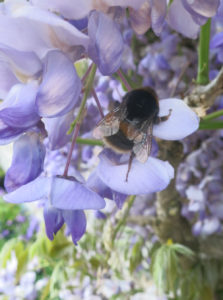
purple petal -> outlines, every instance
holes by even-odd
[[[210,1],[204,0],[192,0],[194,1],[188,0],[181,0],[186,9],[188,7],[194,12],[204,17],[209,18],[213,17],[216,13],[220,3],[220,0],[214,0]],[[190,12],[192,11],[187,10]]]
[[[210,43],[210,48],[213,48],[211,49],[215,48],[222,47],[223,43],[223,32],[218,32],[220,33],[215,34],[211,40]]]
[[[124,48],[122,36],[118,28],[116,23],[104,14],[97,11],[95,11],[90,14],[88,25],[88,32],[90,39],[89,47],[88,49],[89,55],[96,64],[98,65],[99,69],[103,75],[109,75],[117,71],[120,66],[123,52]]]
[[[128,195],[117,192],[113,192],[113,200],[114,200],[116,204],[119,209],[122,209],[123,205],[126,200],[127,196]]]
[[[170,98],[171,99],[160,100],[159,103],[160,109],[159,116],[163,116],[168,115],[170,109],[172,109],[171,115],[170,115],[169,119],[159,124],[154,126],[153,132],[154,136],[162,139],[171,140],[175,140],[182,139],[197,130],[199,126],[199,119],[195,112],[190,109],[182,100],[178,99]]]
[[[12,48],[0,43],[0,51],[1,55],[5,61],[9,64],[9,68],[12,69],[17,77],[20,78],[24,79],[24,77],[33,76],[37,75],[42,69],[42,65],[41,61],[38,57],[34,52],[29,52],[19,51],[13,48]]]
[[[151,15],[152,28],[154,32],[158,35],[161,33],[165,18],[167,10],[167,1],[165,0],[155,0],[157,1],[153,1]]]
[[[24,129],[18,128],[14,128],[10,127],[7,125],[0,119],[0,145],[2,145],[10,143],[16,138],[23,133]]]
[[[101,209],[105,207],[105,203],[104,199],[94,192],[89,189],[79,182],[62,178],[55,177],[53,180],[51,193],[50,198],[51,196],[51,202],[54,207],[62,209]]]
[[[170,27],[180,33],[189,38],[195,39],[197,37],[199,30],[199,25],[195,23],[192,17],[184,7],[181,0],[174,0],[171,4],[169,9],[168,12],[166,20]]]
[[[58,0],[32,0],[31,2],[35,5],[43,9],[47,9],[58,14],[60,14],[64,17],[68,19],[81,19],[88,15],[88,14],[93,8],[93,1],[89,1],[69,0],[62,0],[64,1]]]
[[[134,31],[138,34],[143,34],[150,28],[151,24],[151,5],[148,3],[150,2],[145,2],[140,9],[137,10],[129,8],[129,14],[131,25]]]
[[[192,231],[195,236],[200,235],[200,234],[205,236],[208,235],[212,234],[218,231],[220,231],[219,230],[221,226],[220,221],[215,217],[210,217],[206,218],[202,221],[200,220],[194,224]]]
[[[44,60],[44,70],[43,79],[38,91],[36,103],[40,115],[44,117],[52,117],[61,116],[65,114],[71,110],[75,105],[77,101],[81,91],[81,83],[80,79],[77,74],[72,62],[61,52],[56,50],[49,52]]]
[[[36,133],[27,134],[22,136],[17,140],[15,142],[13,146],[13,154],[12,163],[9,169],[6,174],[4,184],[7,191],[10,192],[27,183],[33,180],[40,175],[43,170],[43,164],[45,156],[45,146],[41,143],[39,135]]]
[[[208,217],[210,218],[206,218],[204,221],[202,232],[204,235],[208,235],[212,234],[216,232],[221,228],[221,224],[218,218],[214,217]]]
[[[110,160],[102,153],[100,156],[100,162],[97,169],[98,175],[103,182],[108,186],[115,191],[128,195],[140,194],[144,194],[156,192],[165,189],[174,175],[174,170],[170,164],[155,158],[149,157],[146,163],[143,164],[134,159],[132,165],[129,175],[127,183],[126,180],[126,175],[128,167],[128,163],[116,165]]]
[[[9,67],[8,62],[1,60],[0,63],[0,79],[1,77],[0,86],[0,98],[3,99],[6,97],[9,91],[15,84],[19,83],[18,79],[16,77],[12,71]]]
[[[70,125],[74,119],[74,112],[72,111],[61,117],[51,118],[45,118],[44,121],[45,127],[48,133],[49,142],[49,146],[51,150],[55,150],[60,148],[64,146],[68,143],[71,138],[71,137],[70,133],[68,136],[67,132],[70,127]]]
[[[72,239],[74,244],[78,244],[77,243],[86,231],[86,219],[84,211],[80,210],[68,211],[70,210],[63,210],[62,213],[64,219],[71,233]]]
[[[131,7],[137,10],[138,9],[142,6],[145,1],[146,3],[146,0],[121,0],[123,1],[117,0],[105,0],[106,3],[110,6],[116,6],[127,7]]]
[[[54,239],[54,235],[58,232],[63,225],[64,224],[64,220],[62,214],[62,212],[58,209],[55,208],[51,206],[49,207],[45,206],[44,209],[44,217],[46,233],[49,239],[52,240]]]
[[[111,199],[113,198],[112,192],[110,188],[108,188],[106,184],[104,184],[102,180],[98,177],[97,172],[93,172],[88,178],[87,183],[86,181],[86,186],[90,189],[92,190],[101,196],[101,197]]]
[[[22,84],[18,84],[12,87],[7,97],[1,106],[0,115],[1,120],[7,125],[11,127],[22,128],[28,128],[33,126],[41,119],[37,113],[35,105],[36,95],[37,91],[37,87],[35,83],[31,83],[26,85]]]
[[[74,46],[78,46],[82,45],[83,47],[87,48],[89,41],[89,37],[78,30],[68,22],[56,15],[50,12],[42,10],[37,7],[35,7],[26,1],[22,1],[14,7],[10,7],[10,1],[2,3],[2,13],[0,21],[0,38],[1,42],[12,47],[16,47],[16,49],[24,51],[35,51],[39,57],[43,57],[47,51],[54,49],[60,49],[73,57]]]
[[[51,180],[50,178],[42,177],[38,177],[38,178],[22,186],[16,190],[3,196],[4,200],[8,202],[15,203],[31,202],[46,198],[49,195],[50,191],[50,186]]]
[[[206,23],[208,18],[203,16],[202,15],[195,12],[187,1],[182,0],[182,3],[184,7],[188,12],[191,16],[195,23],[201,26],[205,24]]]

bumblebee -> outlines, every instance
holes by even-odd
[[[168,115],[160,117],[158,116],[159,112],[159,102],[155,91],[150,87],[144,87],[142,88],[135,89],[126,93],[121,103],[112,111],[105,116],[97,125],[93,132],[95,138],[103,139],[104,143],[109,147],[118,153],[126,153],[130,152],[130,155],[126,177],[126,181],[128,181],[128,177],[131,167],[132,162],[134,157],[142,163],[146,162],[151,152],[152,144],[152,139],[153,125],[167,120],[171,114],[171,109]]]

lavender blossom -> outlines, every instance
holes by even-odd
[[[83,209],[94,209],[96,210],[104,208],[105,204],[104,200],[98,195],[73,178],[68,179],[54,176],[55,177],[40,177],[29,183],[4,196],[4,199],[9,202],[16,203],[31,202],[43,199],[45,205],[44,214],[47,235],[51,241],[64,222],[66,223],[71,233],[73,241],[76,244],[86,230],[86,221]]]
[[[213,136],[203,141],[201,148],[189,154],[184,163],[180,164],[177,175],[176,187],[183,197],[187,196],[189,203],[183,205],[184,216],[194,222],[193,231],[195,235],[203,234],[204,235],[208,235],[218,231],[222,228],[221,221],[223,218],[223,208],[222,201],[223,191],[221,182],[222,180],[222,157],[221,153],[223,145],[221,138],[217,133]]]

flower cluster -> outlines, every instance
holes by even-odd
[[[201,24],[216,14],[220,0],[213,0],[211,4],[204,0],[187,1],[183,0],[173,0],[167,10],[167,1],[132,0],[120,1],[113,0],[95,1],[42,1],[8,0],[0,4],[0,70],[1,74],[0,95],[2,102],[0,108],[0,145],[14,142],[12,163],[5,177],[5,187],[8,193],[3,197],[6,201],[18,203],[42,200],[44,207],[44,217],[47,235],[51,240],[65,222],[68,227],[74,243],[77,243],[86,230],[85,210],[99,210],[105,207],[105,198],[114,200],[120,208],[127,195],[152,193],[165,189],[174,175],[173,166],[157,158],[157,147],[153,141],[152,153],[144,164],[134,159],[128,181],[124,181],[128,167],[128,159],[126,155],[118,155],[106,149],[101,152],[97,163],[97,149],[93,149],[91,145],[73,148],[79,134],[83,140],[92,139],[92,129],[101,118],[93,99],[99,98],[103,110],[108,113],[111,100],[118,100],[119,94],[124,92],[114,79],[109,80],[107,76],[111,76],[121,68],[125,69],[133,65],[132,60],[133,55],[128,43],[133,31],[137,34],[143,35],[150,27],[163,41],[162,46],[154,43],[138,67],[138,73],[146,77],[143,83],[157,86],[161,90],[165,90],[170,74],[179,74],[180,67],[177,60],[168,61],[172,55],[178,38],[170,33],[168,26],[189,37],[196,38]],[[197,130],[199,122],[198,117],[182,100],[175,98],[159,100],[159,117],[166,116],[171,111],[169,119],[153,126],[153,136],[161,139],[172,140],[182,139]],[[67,134],[71,124],[76,119],[73,139],[71,144],[71,133]],[[160,81],[155,83],[154,78],[158,68]],[[95,88],[88,82],[95,75]],[[160,54],[163,46],[168,49],[165,55]],[[97,66],[96,75],[91,71]],[[86,65],[85,72],[79,70]],[[217,46],[222,41],[217,38]]]
[[[193,231],[195,235],[208,235],[217,232],[221,229],[221,221],[223,218],[223,205],[221,200],[223,194],[222,183],[222,168],[223,162],[221,153],[222,153],[223,142],[221,135],[216,134],[212,137],[210,137],[202,142],[201,147],[197,150],[193,151],[180,166],[177,173],[177,183],[176,187],[183,197],[189,198],[189,204],[184,203],[182,210],[183,215],[193,222]]]

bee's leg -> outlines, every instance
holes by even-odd
[[[156,117],[155,124],[158,124],[165,121],[169,119],[170,115],[171,115],[172,109],[169,109],[169,111],[168,115],[159,117],[158,115],[157,119]]]
[[[135,156],[134,152],[132,151],[130,155],[128,165],[128,169],[126,175],[126,181],[125,179],[126,183],[128,181],[128,177],[131,167],[133,159]]]

